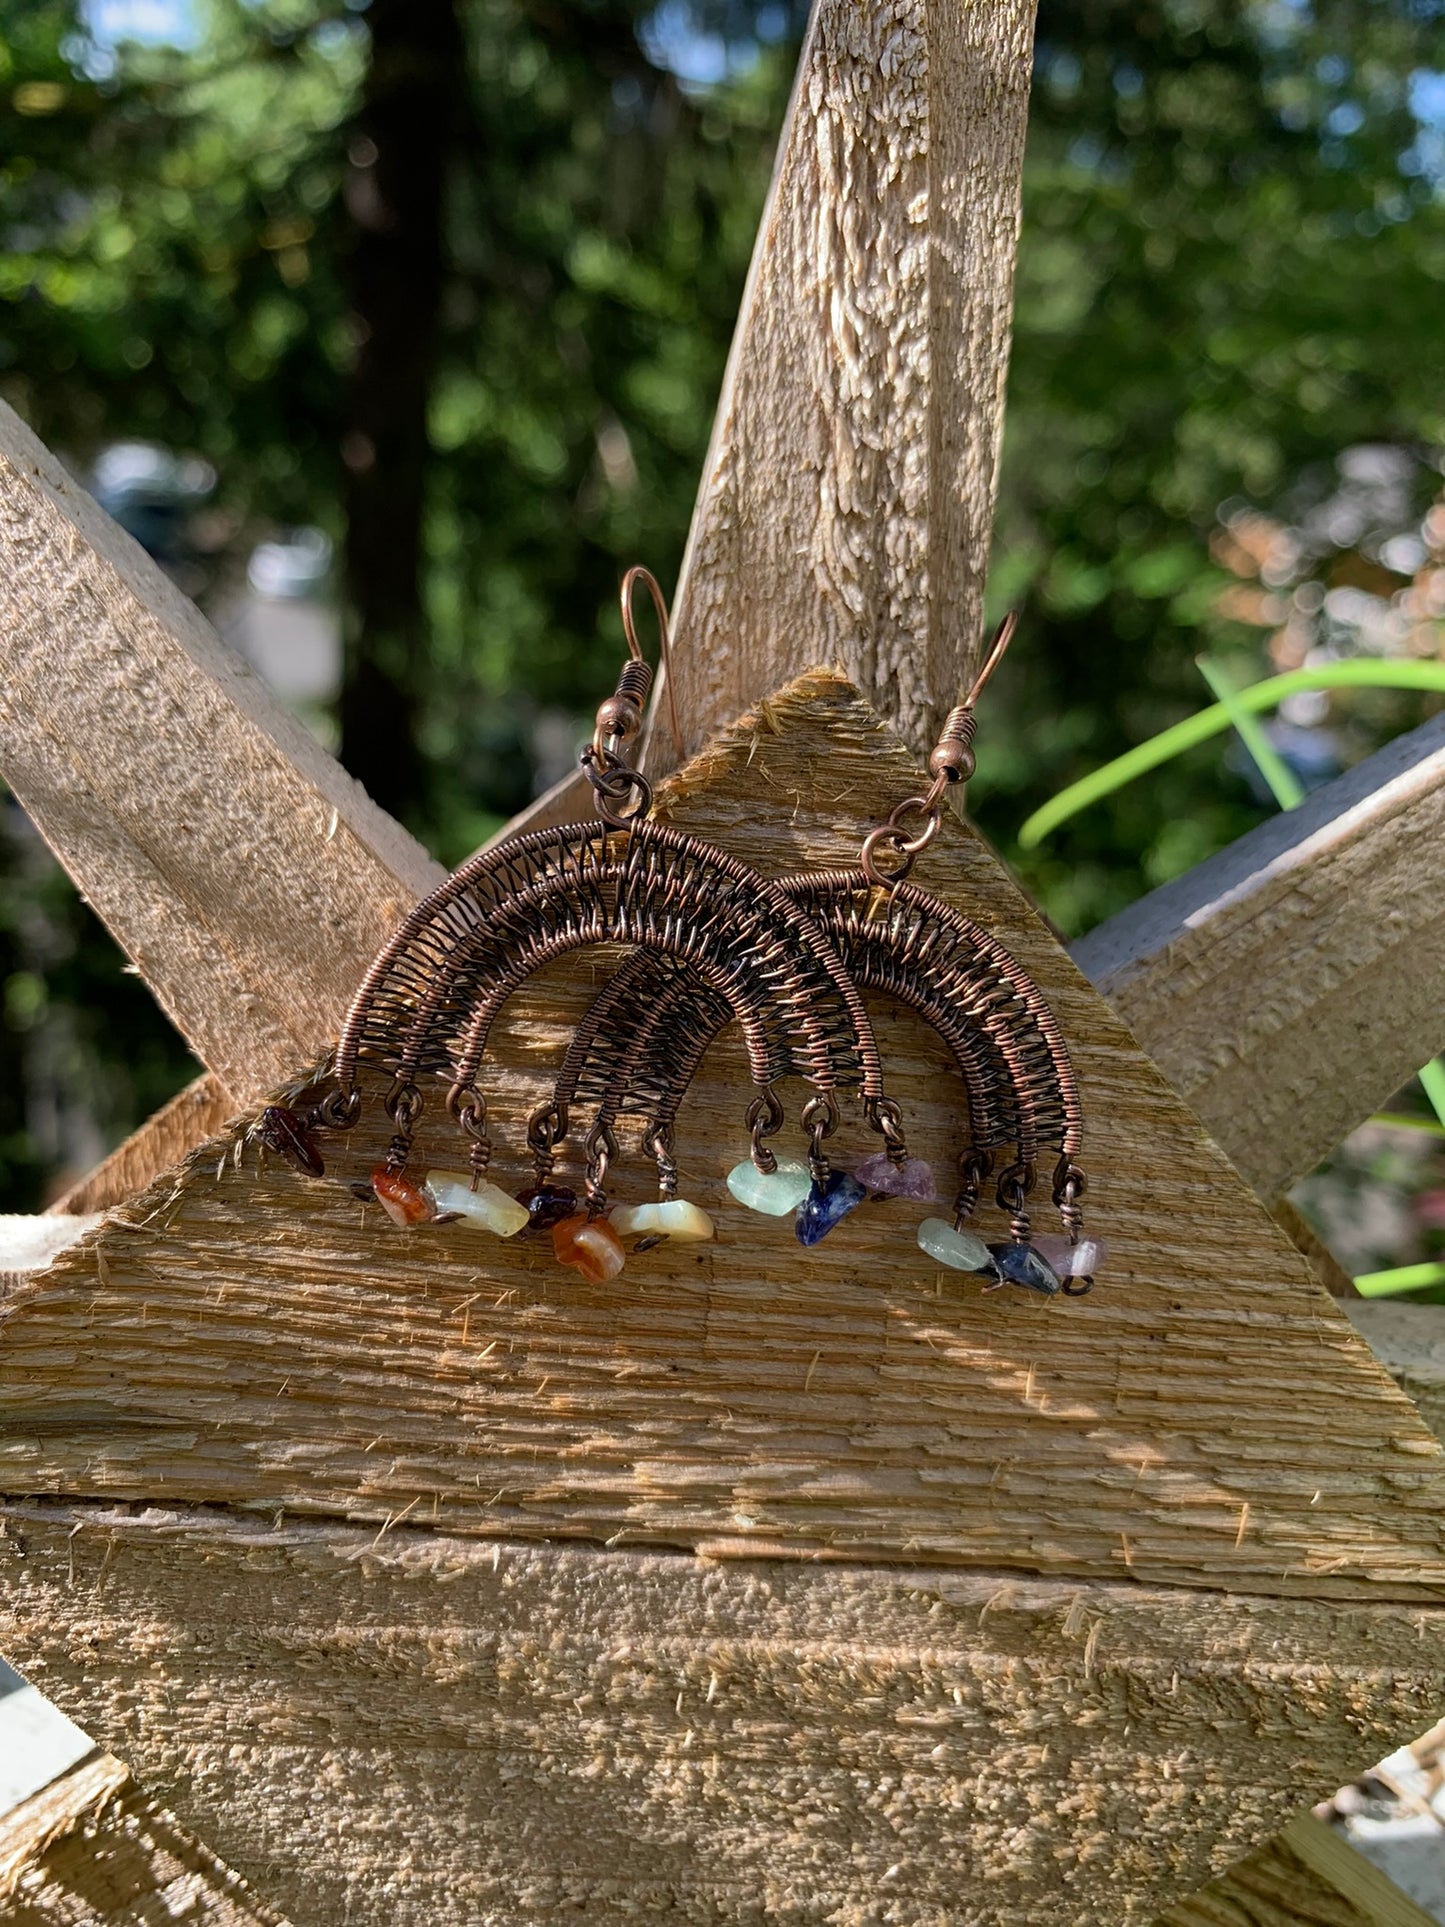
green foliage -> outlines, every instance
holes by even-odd
[[[1259,674],[1263,636],[1286,627],[1293,612],[1260,596],[1247,621],[1220,600],[1239,580],[1219,559],[1221,520],[1250,506],[1295,527],[1337,486],[1340,452],[1365,442],[1433,456],[1445,441],[1445,341],[1436,322],[1445,293],[1445,202],[1422,166],[1421,128],[1410,106],[1412,79],[1439,55],[1438,5],[1332,0],[1297,6],[1259,0],[1044,0],[1030,129],[993,600],[1025,611],[1009,679],[1010,741],[1001,748],[992,718],[981,765],[984,823],[1008,845],[1012,827],[1069,781],[1179,720],[1196,706],[1193,662],[1202,652],[1237,664],[1243,681]],[[1065,927],[1079,931],[1248,827],[1262,809],[1208,752],[1185,761],[1071,826],[1067,837],[1021,865]],[[1344,580],[1357,540],[1307,542],[1285,591]],[[1420,718],[1419,703],[1387,698],[1352,745],[1359,750]],[[1413,484],[1418,512],[1439,482],[1422,463]]]

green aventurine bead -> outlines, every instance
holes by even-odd
[[[967,1230],[956,1230],[952,1224],[938,1217],[929,1217],[919,1225],[916,1239],[920,1248],[939,1263],[954,1269],[999,1278],[998,1262],[982,1239]]]
[[[731,1195],[745,1207],[769,1216],[781,1217],[793,1213],[812,1189],[812,1178],[808,1165],[796,1160],[779,1160],[776,1170],[770,1174],[760,1173],[750,1159],[745,1159],[729,1171],[726,1182]]]

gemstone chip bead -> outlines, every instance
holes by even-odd
[[[437,1215],[436,1207],[431,1198],[403,1173],[393,1172],[383,1162],[371,1171],[371,1184],[374,1195],[393,1222],[404,1228],[432,1221]]]
[[[798,1207],[795,1225],[797,1240],[806,1247],[820,1243],[840,1221],[869,1195],[867,1188],[849,1173],[833,1171],[824,1183],[813,1182],[807,1196]]]
[[[584,1210],[562,1219],[552,1227],[553,1249],[559,1262],[579,1271],[589,1283],[603,1283],[615,1278],[625,1267],[625,1252],[617,1233],[606,1218],[590,1219]]]
[[[1083,1237],[1074,1245],[1062,1234],[1040,1234],[1033,1239],[1034,1247],[1059,1277],[1094,1277],[1103,1269],[1107,1258],[1107,1247],[1104,1241]]]
[[[453,1216],[502,1238],[513,1237],[530,1223],[530,1214],[527,1207],[495,1184],[483,1179],[474,1190],[468,1174],[433,1170],[422,1187],[440,1215]]]
[[[517,1197],[517,1202],[527,1209],[531,1229],[549,1229],[578,1210],[576,1193],[568,1187],[542,1183],[524,1190]]]
[[[797,1160],[779,1160],[775,1171],[769,1174],[761,1173],[750,1159],[744,1159],[729,1172],[726,1181],[730,1193],[741,1205],[765,1215],[781,1217],[795,1211],[812,1189],[812,1177],[807,1165]]]
[[[1017,1285],[1051,1296],[1061,1291],[1061,1280],[1047,1260],[1030,1244],[1011,1242],[991,1245],[989,1249],[1004,1282]]]
[[[683,1241],[707,1241],[716,1237],[716,1227],[711,1217],[699,1207],[683,1199],[666,1199],[634,1206],[615,1206],[610,1214],[610,1222],[619,1234],[644,1234]]]
[[[919,1247],[937,1262],[950,1268],[974,1274],[985,1275],[997,1280],[1000,1274],[996,1260],[983,1240],[971,1231],[956,1229],[950,1222],[938,1217],[929,1217],[918,1226],[917,1239]]]
[[[856,1166],[853,1175],[872,1193],[884,1196],[895,1196],[918,1202],[931,1202],[938,1196],[933,1168],[924,1160],[910,1157],[900,1166],[894,1164],[886,1153],[877,1153]]]

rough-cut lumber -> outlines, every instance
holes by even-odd
[[[751,269],[676,598],[676,679],[680,714],[690,750],[809,663],[836,662],[918,752],[927,749],[959,689],[979,637],[1005,379],[1033,26],[1031,0],[929,5],[924,0],[826,1],[815,9]],[[672,755],[669,735],[657,728],[649,757],[654,768]]]
[[[50,1215],[83,1214],[105,1210],[133,1198],[202,1143],[217,1134],[240,1107],[216,1077],[207,1073],[184,1088],[94,1169],[48,1208]]]
[[[1354,1328],[1359,1331],[1384,1366],[1416,1405],[1426,1423],[1440,1436],[1445,1439],[1445,1306],[1385,1300],[1356,1299],[1344,1307]]]
[[[369,1920],[429,1927],[561,1917],[984,1923],[1061,1920],[1073,1927],[1145,1922],[1436,1713],[1445,1621],[1440,1609],[1227,1598],[1125,1584],[1051,1583],[993,1574],[754,1563],[448,1539],[404,1521],[387,1531],[28,1504],[10,1511],[27,1557],[0,1564],[0,1639],[99,1737],[124,1734],[135,1769],[234,1866],[312,1927]]]
[[[1336,1831],[1309,1815],[1300,1815],[1278,1835],[1192,1897],[1173,1906],[1160,1919],[1156,1927],[1435,1927],[1439,1925]]]
[[[1360,1296],[1352,1278],[1339,1263],[1310,1223],[1287,1197],[1277,1197],[1272,1207],[1272,1214],[1291,1241],[1309,1261],[1316,1275],[1334,1298],[1358,1300]]]
[[[0,1335],[0,1368],[11,1388],[0,1421],[0,1491],[215,1503],[386,1520],[404,1516],[464,1531],[1027,1569],[1339,1596],[1445,1599],[1445,1454],[1281,1233],[967,828],[950,817],[918,875],[1002,936],[1044,987],[1072,1043],[1090,1123],[1091,1222],[1111,1243],[1107,1275],[1092,1299],[1048,1304],[938,1272],[915,1249],[910,1212],[875,1206],[810,1254],[781,1226],[732,1206],[720,1180],[739,1152],[747,1088],[735,1040],[712,1051],[679,1123],[684,1190],[720,1214],[720,1243],[639,1257],[611,1287],[591,1287],[555,1266],[545,1239],[505,1244],[449,1226],[399,1234],[348,1189],[378,1157],[389,1125],[378,1104],[350,1139],[331,1140],[329,1179],[313,1183],[228,1138],[16,1293]],[[819,672],[770,701],[659,791],[664,814],[772,872],[848,861],[866,826],[919,783],[913,761],[841,679]],[[521,1121],[560,1061],[563,1036],[607,964],[585,953],[536,980],[501,1029],[485,1088],[497,1115],[498,1172],[525,1182]],[[945,1171],[958,1152],[958,1087],[936,1040],[902,1010],[878,1011],[882,1049],[916,1149]],[[620,1198],[647,1187],[641,1163],[623,1160],[614,1176]],[[852,1121],[837,1145],[844,1162],[868,1141]]]
[[[1306,1173],[1445,1044],[1445,715],[1399,739],[1345,775],[1100,927],[1074,947],[1075,960],[1113,1004],[1254,1186],[1270,1198]]]
[[[244,1104],[334,1035],[351,986],[394,923],[440,873],[431,859],[326,756],[132,540],[109,521],[9,409],[0,404],[0,772],[203,1062]]]
[[[287,1927],[283,1917],[261,1902],[240,1878],[136,1786],[127,1768],[113,1756],[93,1753],[0,1820],[0,1915],[8,1927],[143,1927],[164,1921],[194,1923],[194,1927]]]

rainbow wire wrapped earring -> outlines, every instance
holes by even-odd
[[[629,945],[645,981],[672,970],[712,999],[723,1020],[741,1025],[755,1088],[747,1119],[760,1175],[798,1182],[767,1150],[766,1141],[785,1121],[776,1083],[797,1074],[811,1087],[802,1116],[813,1154],[802,1188],[856,1203],[864,1188],[828,1165],[824,1145],[838,1125],[837,1092],[856,1087],[873,1128],[901,1143],[896,1110],[885,1098],[879,1056],[862,997],[825,935],[795,898],[732,856],[652,819],[651,788],[621,753],[639,733],[652,675],[638,642],[631,605],[639,583],[653,600],[667,662],[667,613],[660,589],[648,571],[633,568],[622,583],[622,612],[629,653],[613,695],[603,703],[580,761],[596,796],[597,820],[525,834],[470,859],[410,913],[367,970],[340,1033],[331,1088],[305,1118],[267,1113],[261,1135],[285,1153],[279,1137],[353,1128],[362,1113],[364,1084],[374,1081],[394,1131],[387,1154],[371,1173],[370,1190],[396,1222],[405,1225],[456,1217],[506,1238],[528,1227],[550,1230],[557,1258],[597,1281],[617,1275],[626,1257],[605,1188],[617,1145],[609,1114],[600,1115],[587,1138],[585,1195],[553,1180],[556,1154],[568,1131],[571,1087],[565,1071],[552,1102],[535,1110],[526,1129],[536,1181],[515,1199],[487,1177],[493,1151],[481,1074],[493,1028],[507,1000],[535,970],[573,950],[605,944]],[[416,1170],[412,1145],[431,1091],[467,1147],[466,1170]],[[697,1206],[621,1218],[624,1229],[710,1237],[713,1224]],[[677,1205],[675,1168],[664,1165],[663,1207]],[[596,1039],[606,1008],[585,1020],[578,1037]]]
[[[1085,1295],[1103,1258],[1103,1245],[1082,1235],[1081,1111],[1077,1084],[1059,1026],[1038,987],[1008,950],[967,916],[908,882],[915,860],[939,832],[947,791],[974,771],[975,702],[1013,635],[1012,617],[1001,626],[984,667],[962,703],[951,712],[930,761],[934,779],[927,793],[905,799],[864,839],[857,869],[811,872],[779,880],[779,890],[823,932],[856,986],[914,1008],[947,1042],[965,1087],[967,1124],[952,1218],[927,1217],[918,1228],[918,1245],[938,1263],[985,1277],[991,1288],[1010,1283],[1049,1294]],[[639,958],[625,961],[578,1030],[559,1081],[559,1101],[591,1100],[610,1131],[623,1112],[643,1117],[643,1143],[657,1161],[662,1196],[674,1185],[673,1123],[686,1090],[729,1012],[707,986],[672,964],[657,970]],[[741,1203],[763,1211],[796,1209],[797,1236],[812,1245],[865,1194],[929,1202],[936,1196],[933,1171],[906,1152],[895,1106],[882,1098],[872,1108],[886,1144],[852,1172],[814,1181],[808,1196],[770,1189],[777,1176],[755,1133],[752,1159],[729,1172],[728,1187]],[[1029,1209],[1041,1158],[1052,1158],[1052,1196],[1062,1231],[1033,1236]],[[984,1186],[995,1174],[995,1201],[1008,1216],[1008,1239],[987,1242],[973,1224]]]

